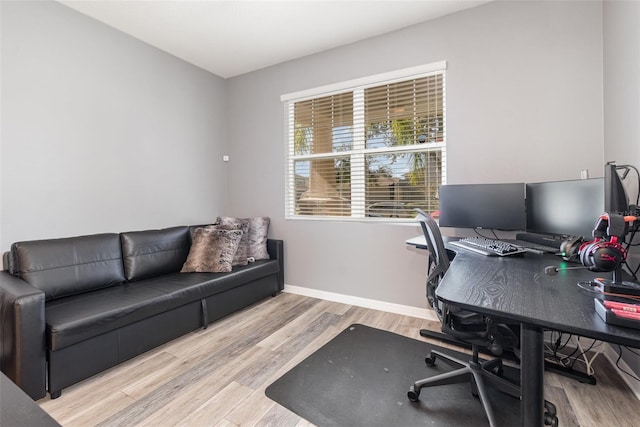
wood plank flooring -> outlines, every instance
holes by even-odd
[[[38,404],[64,426],[214,426],[218,427],[253,426],[303,427],[311,424],[265,396],[264,391],[267,386],[353,323],[359,323],[418,339],[420,328],[440,329],[437,319],[425,320],[291,294],[282,293],[214,323],[207,328],[184,336],[64,390],[61,397],[55,400],[41,399]],[[545,374],[545,397],[556,404],[561,426],[640,426],[640,403],[604,357],[600,355],[594,363],[599,386],[582,384],[550,373]]]

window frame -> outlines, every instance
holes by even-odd
[[[446,184],[446,148],[447,144],[446,129],[446,60],[403,69],[286,94],[281,96],[284,107],[285,137],[285,219],[295,219],[333,221],[382,222],[414,222],[407,218],[376,218],[367,216],[365,202],[366,185],[362,185],[366,179],[366,173],[355,177],[361,182],[362,194],[351,194],[351,212],[350,216],[324,215],[306,215],[296,214],[295,187],[296,176],[294,164],[296,160],[332,159],[343,156],[350,156],[352,163],[355,159],[363,164],[366,155],[392,153],[427,153],[433,151],[442,152],[441,184]],[[425,144],[371,148],[366,148],[366,139],[365,108],[361,112],[363,116],[357,119],[354,112],[353,124],[354,143],[352,149],[338,152],[307,154],[295,154],[295,128],[290,122],[294,115],[295,103],[349,92],[353,92],[354,106],[358,101],[364,103],[365,90],[372,87],[397,83],[437,75],[442,74],[442,97],[443,129],[442,140]],[[354,188],[353,175],[350,188]]]

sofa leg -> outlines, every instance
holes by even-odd
[[[60,397],[61,395],[62,390],[59,390],[55,391],[50,391],[50,395],[51,399],[56,399]]]
[[[201,302],[201,309],[202,317],[203,329],[207,329],[209,321],[208,320],[208,313],[206,299],[202,299]]]

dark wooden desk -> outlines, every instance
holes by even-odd
[[[516,321],[521,324],[521,352],[522,426],[543,426],[544,398],[543,382],[544,368],[544,329],[560,331],[631,347],[640,348],[640,330],[609,325],[604,322],[594,310],[594,294],[578,288],[577,283],[590,281],[597,277],[610,278],[610,273],[593,273],[585,269],[559,271],[556,275],[545,274],[544,270],[546,266],[575,267],[580,265],[562,261],[559,257],[551,255],[526,254],[519,257],[490,257],[451,247],[458,253],[435,293],[437,297],[445,302],[476,312]]]
[[[60,425],[48,414],[42,409],[27,395],[0,371],[0,426],[5,427],[20,427],[24,426],[35,427],[60,427]]]

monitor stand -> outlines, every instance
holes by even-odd
[[[619,278],[622,276],[622,267],[619,267],[613,271],[613,276],[611,280],[600,278],[595,279],[595,281],[600,290],[605,293],[622,294],[640,296],[640,284],[634,282],[624,281]]]

